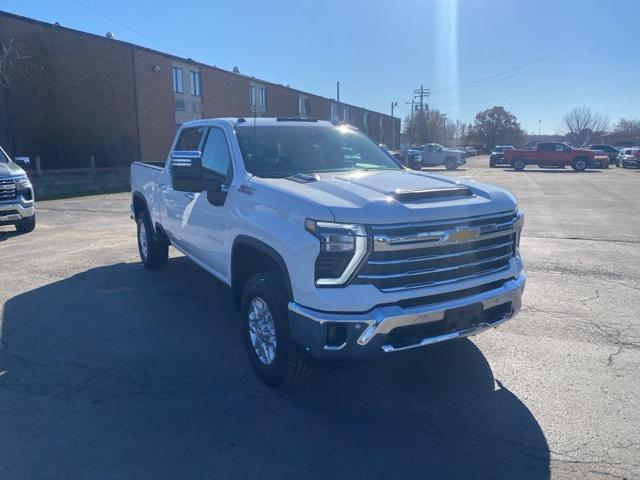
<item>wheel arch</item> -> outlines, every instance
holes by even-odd
[[[286,293],[289,299],[293,299],[293,294],[289,272],[283,257],[272,247],[262,241],[250,236],[240,235],[234,239],[231,256],[231,286],[233,293],[234,306],[239,312],[242,295],[242,291],[247,281],[252,275],[266,270],[270,271],[274,270],[279,271],[282,277]]]

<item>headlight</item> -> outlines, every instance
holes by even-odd
[[[14,183],[15,183],[17,188],[19,189],[23,188],[27,188],[31,186],[31,184],[26,174],[21,174],[23,175],[14,176],[13,179]]]
[[[317,286],[339,286],[347,282],[365,255],[367,248],[367,237],[365,228],[361,225],[318,221],[307,219],[305,223],[305,229],[318,238],[320,242],[320,252],[315,263],[315,281]]]

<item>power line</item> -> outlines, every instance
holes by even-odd
[[[97,14],[115,23],[123,28],[152,42],[162,46],[166,48],[173,49],[171,45],[155,39],[127,25],[105,13],[91,6],[80,0],[72,0],[72,1]]]
[[[433,90],[434,93],[452,90],[465,87],[479,84],[489,80],[495,79],[513,72],[517,71],[544,60],[557,54],[554,52],[535,59],[531,61],[498,73],[469,82],[449,87],[442,88]]]
[[[489,99],[486,99],[466,102],[444,103],[431,105],[436,107],[445,106],[452,106],[465,105],[498,101],[508,99],[529,95],[543,93],[554,90],[576,85],[590,81],[594,79],[609,76],[640,67],[640,63],[635,65],[629,66],[602,74],[598,75],[595,75],[572,82],[569,82],[552,86],[542,89],[506,96]]]
[[[341,86],[342,90],[343,90],[365,102],[375,105],[382,106],[387,106],[387,103],[377,102],[366,98],[348,89],[343,86]]]

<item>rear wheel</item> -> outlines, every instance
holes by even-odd
[[[17,232],[22,233],[27,233],[31,232],[35,229],[36,225],[36,218],[35,214],[30,217],[21,220],[17,223],[15,225]]]
[[[513,168],[517,171],[522,171],[526,168],[526,163],[525,159],[521,158],[515,158],[513,162]]]
[[[299,382],[309,374],[311,369],[301,354],[299,348],[290,338],[287,307],[288,302],[280,273],[276,272],[258,273],[248,280],[243,291],[241,303],[241,313],[244,342],[249,359],[254,369],[258,375],[267,385],[275,387],[287,385]]]
[[[572,167],[575,171],[580,172],[586,171],[587,163],[586,159],[580,157],[575,159],[574,159],[572,163]]]
[[[162,268],[166,264],[168,257],[168,244],[161,239],[157,238],[154,234],[149,216],[146,211],[139,214],[137,218],[137,232],[138,248],[141,261],[145,268],[153,270]]]

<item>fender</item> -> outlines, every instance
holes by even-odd
[[[272,247],[258,239],[245,235],[238,235],[233,242],[231,258],[232,258],[231,271],[232,284],[231,286],[234,291],[236,290],[233,284],[233,277],[234,267],[233,262],[234,257],[233,253],[237,245],[246,245],[261,251],[275,262],[283,273],[286,291],[289,298],[292,299],[293,295],[290,278],[287,266],[282,256]]]

